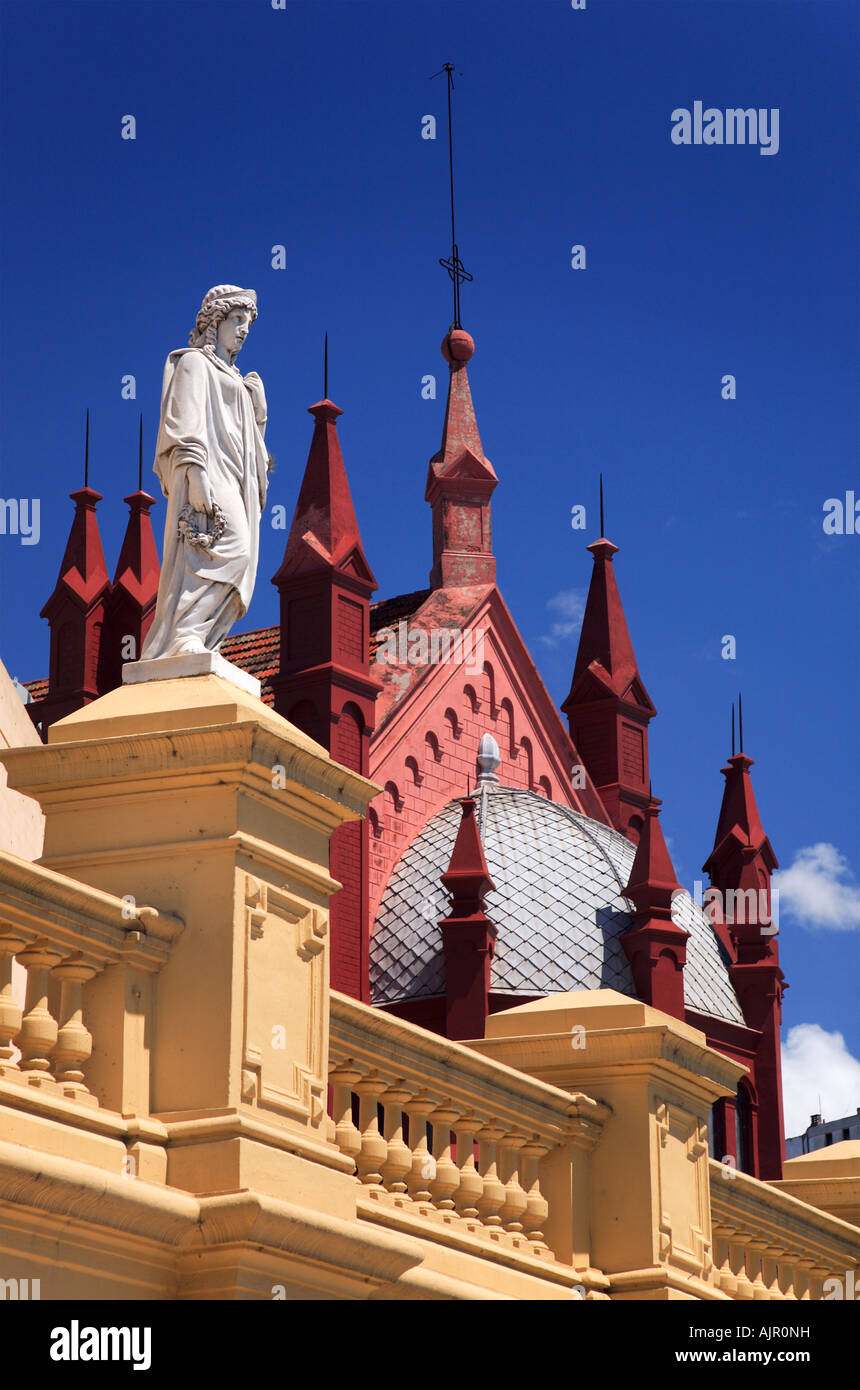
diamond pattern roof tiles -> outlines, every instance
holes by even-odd
[[[497,786],[476,791],[479,825],[487,863],[495,887],[486,897],[486,911],[499,933],[490,979],[494,992],[532,997],[578,989],[612,988],[635,997],[632,973],[620,938],[632,921],[632,907],[623,896],[636,849],[622,834],[532,792]],[[439,878],[448,866],[461,815],[459,801],[450,802],[426,824],[395,865],[380,904],[371,941],[370,970],[373,1003],[382,1004],[445,993],[445,969],[439,920],[447,914],[449,900]],[[728,973],[726,955],[704,913],[685,892],[677,896],[672,916],[689,932],[684,994],[690,1007],[743,1025],[744,1019]]]

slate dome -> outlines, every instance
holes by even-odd
[[[487,863],[495,887],[486,897],[486,912],[499,933],[490,975],[492,992],[528,998],[573,990],[611,988],[636,998],[632,972],[620,937],[633,921],[632,905],[623,895],[636,849],[621,833],[536,793],[497,785],[480,787],[475,793],[478,823]],[[451,801],[430,819],[395,864],[381,900],[369,948],[372,1003],[382,1005],[445,994],[445,968],[439,920],[447,914],[449,899],[439,879],[449,863],[461,816],[459,800]],[[728,957],[706,915],[685,891],[674,899],[673,919],[690,933],[685,970],[685,1003],[689,1008],[742,1025],[745,1019],[728,973]]]

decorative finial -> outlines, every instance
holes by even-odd
[[[143,419],[142,412],[139,413],[139,457],[138,462],[139,466],[138,471],[138,491],[142,491],[143,444]]]
[[[743,727],[742,704],[742,699],[739,691],[738,700],[738,715],[739,737],[739,743],[740,753],[743,754]]]
[[[736,752],[735,743],[735,707],[734,702],[732,702],[731,711],[731,754],[734,758]]]
[[[90,413],[88,407],[86,413],[85,440],[85,471],[84,486],[88,488],[89,456],[90,422]]]
[[[324,341],[324,388],[323,399],[328,399],[328,335],[326,330]]]
[[[599,476],[599,498],[600,520],[600,537],[604,538],[605,533],[604,528],[604,500],[602,471]]]
[[[477,757],[477,761],[481,770],[477,782],[478,787],[497,785],[499,780],[496,774],[496,769],[501,765],[501,756],[497,742],[491,735],[485,733],[481,739]]]
[[[459,257],[455,233],[453,158],[452,117],[451,94],[454,86],[453,81],[454,65],[448,61],[434,78],[445,72],[447,79],[447,95],[450,197],[451,217],[451,254],[448,259],[440,258],[439,264],[447,270],[453,286],[453,312],[452,329],[460,329],[460,286],[462,282],[471,282],[473,277],[464,267]]]

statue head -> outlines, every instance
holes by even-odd
[[[218,285],[209,290],[205,296],[197,316],[195,330],[189,335],[189,345],[193,347],[210,347],[226,360],[232,361],[240,349],[251,325],[257,316],[257,299],[255,291],[232,285]]]

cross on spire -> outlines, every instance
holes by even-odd
[[[440,258],[439,264],[447,270],[453,286],[453,317],[451,328],[458,329],[462,327],[460,316],[460,285],[464,282],[471,282],[474,278],[465,268],[460,258],[456,241],[453,163],[452,111],[451,94],[454,86],[453,81],[454,65],[448,61],[434,78],[445,72],[447,81],[447,102],[448,124],[450,203],[451,213],[451,253],[449,258]]]

